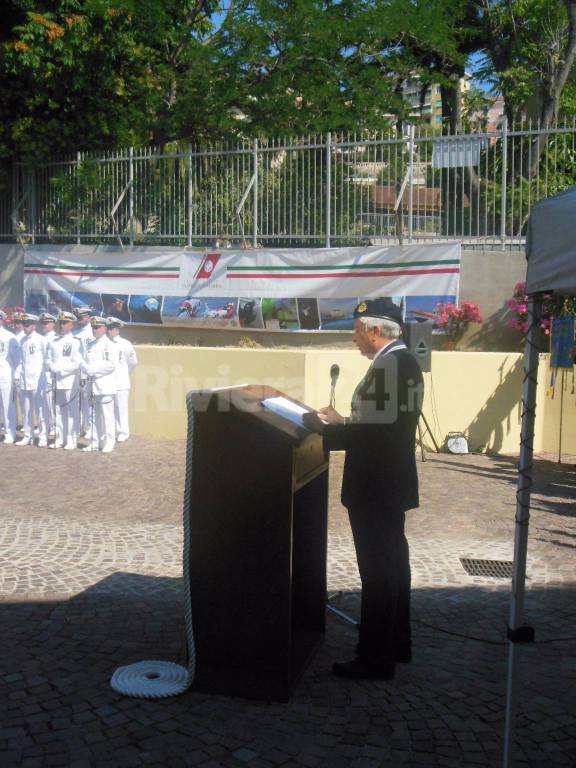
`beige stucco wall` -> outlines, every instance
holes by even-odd
[[[161,438],[183,438],[186,433],[185,393],[191,389],[229,386],[246,383],[268,384],[316,408],[328,403],[330,391],[330,366],[337,362],[341,370],[336,392],[337,409],[347,414],[353,391],[369,363],[354,350],[267,350],[149,346],[137,346],[140,364],[134,375],[131,405],[133,433]],[[425,374],[425,394],[424,413],[437,442],[442,445],[449,431],[462,431],[468,435],[471,449],[516,455],[519,450],[523,368],[521,353],[433,352],[432,373]],[[557,451],[560,400],[558,386],[555,399],[551,401],[546,392],[548,356],[542,356],[539,380],[535,443],[535,451]],[[575,397],[571,392],[571,373],[564,400],[563,444],[565,453],[576,453]],[[424,440],[431,447],[430,438]]]

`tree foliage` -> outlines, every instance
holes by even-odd
[[[504,95],[509,118],[516,119],[524,113],[548,126],[564,111],[571,114],[576,104],[576,88],[572,74],[576,42],[576,0],[227,0],[224,6],[217,0],[4,0],[0,48],[0,157],[39,161],[62,153],[181,140],[195,142],[226,138],[341,131],[377,131],[409,118],[410,108],[402,94],[402,81],[417,74],[424,91],[433,82],[441,86],[444,123],[454,129],[461,129],[480,93],[463,100],[458,87],[471,54],[482,55],[482,74]]]

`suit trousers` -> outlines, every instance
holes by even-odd
[[[409,646],[411,639],[410,616],[410,596],[411,578],[408,543],[404,534],[405,513],[385,506],[362,506],[348,509],[362,585],[361,618],[357,652],[358,658],[369,663],[393,663],[398,650]]]
[[[4,430],[7,437],[15,438],[16,428],[16,422],[15,405],[13,397],[13,386],[11,381],[0,381],[0,421],[4,426]]]

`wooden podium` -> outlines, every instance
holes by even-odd
[[[189,419],[186,480],[186,506],[190,595],[197,664],[194,690],[257,699],[287,701],[294,685],[322,639],[325,630],[328,462],[320,436],[263,407],[261,400],[281,393],[269,387],[250,386],[190,393],[187,398]]]

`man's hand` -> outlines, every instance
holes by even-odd
[[[309,430],[313,432],[322,433],[325,425],[325,422],[321,420],[317,412],[311,411],[303,414],[302,419],[304,427]]]
[[[338,413],[332,406],[328,406],[319,409],[317,413],[319,417],[324,423],[331,424],[342,424],[345,422],[345,418]]]

